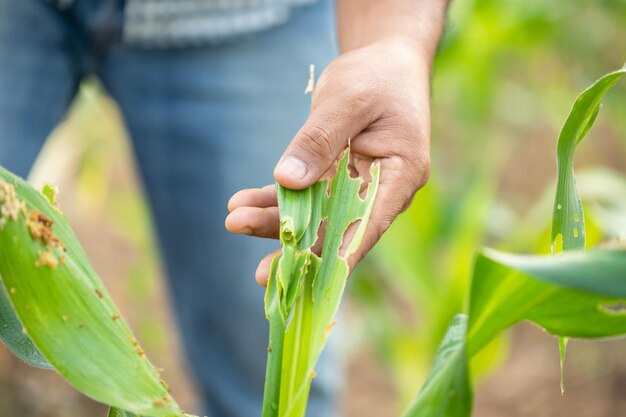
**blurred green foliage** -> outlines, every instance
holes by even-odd
[[[433,112],[433,171],[430,183],[417,195],[411,208],[397,221],[351,281],[351,294],[361,307],[358,316],[367,337],[378,349],[394,380],[404,404],[414,398],[449,323],[455,313],[463,310],[473,258],[478,247],[485,245],[520,252],[549,252],[549,208],[553,197],[555,168],[553,158],[558,132],[575,95],[603,73],[621,66],[626,58],[626,0],[453,0],[446,32],[434,69],[432,102]],[[153,244],[147,207],[135,184],[120,167],[128,162],[129,150],[118,113],[92,79],[85,84],[69,118],[50,144],[55,158],[61,153],[74,155],[70,166],[73,184],[62,184],[62,197],[71,191],[75,198],[74,220],[89,212],[90,218],[107,218],[106,225],[131,243],[133,253],[123,290],[129,293],[127,311],[147,349],[165,355],[170,351],[168,338],[149,304],[155,306],[159,258]],[[581,144],[577,158],[578,184],[587,207],[587,238],[590,244],[612,236],[626,236],[625,199],[626,181],[616,176],[614,171],[626,169],[626,103],[623,86],[605,98],[605,106],[587,142]],[[499,339],[474,363],[483,374],[504,358],[507,341]],[[604,164],[606,169],[586,169]],[[70,212],[73,204],[63,205]]]
[[[433,170],[430,183],[418,193],[410,209],[397,220],[351,282],[351,294],[361,307],[360,314],[367,338],[375,344],[390,372],[403,405],[415,396],[453,314],[464,310],[472,264],[477,248],[485,245],[521,252],[549,253],[548,223],[554,190],[555,166],[553,156],[559,129],[579,91],[606,72],[621,67],[626,59],[626,1],[458,0],[451,5],[449,24],[434,69],[433,94]],[[590,244],[616,236],[626,236],[623,222],[612,222],[607,219],[623,218],[623,195],[615,192],[625,182],[614,173],[626,167],[626,105],[622,87],[606,97],[604,109],[591,133],[592,139],[581,145],[576,161],[578,167],[607,165],[613,170],[587,172],[579,170],[581,193],[588,207],[588,240]],[[498,339],[472,363],[474,374],[478,379],[505,357],[507,340]]]

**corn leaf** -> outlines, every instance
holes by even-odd
[[[623,300],[626,296],[626,247],[623,243],[585,251],[585,229],[583,208],[575,183],[573,168],[574,151],[591,127],[598,113],[602,97],[626,71],[624,68],[601,78],[578,97],[562,130],[557,147],[558,174],[552,226],[552,241],[553,253],[565,252],[557,256],[522,256],[485,249],[478,255],[474,266],[469,297],[469,308],[466,334],[462,331],[458,319],[453,322],[442,344],[430,374],[417,399],[403,416],[466,417],[471,415],[471,407],[455,406],[448,403],[451,394],[472,392],[467,372],[469,361],[494,338],[511,326],[524,320],[534,322],[558,338],[562,370],[567,341],[571,337],[596,339],[626,335],[626,307]],[[459,402],[472,403],[460,395]]]
[[[138,415],[130,412],[129,412],[116,408],[112,407],[109,411],[107,417],[142,417]]]
[[[462,416],[470,415],[473,401],[468,375],[468,365],[465,354],[465,348],[467,329],[467,315],[457,315],[453,319],[443,339],[435,357],[433,366],[416,400],[403,415],[403,417]]]
[[[0,338],[11,351],[22,360],[33,366],[44,369],[53,369],[45,358],[34,345],[28,335],[23,332],[23,326],[15,314],[14,310],[7,292],[0,277]]]
[[[311,382],[315,375],[314,368],[332,328],[349,272],[348,257],[359,248],[371,211],[378,186],[379,166],[376,162],[371,169],[372,182],[368,185],[364,199],[359,196],[364,180],[351,178],[348,167],[350,155],[348,148],[338,163],[337,173],[330,183],[326,180],[300,191],[288,190],[277,184],[277,191],[280,214],[280,240],[283,245],[283,252],[272,263],[265,301],[266,315],[270,323],[270,338],[263,410],[263,417],[304,417]],[[322,221],[326,222],[321,258],[312,252]],[[348,228],[356,221],[360,221],[350,242],[344,242],[344,236]],[[342,254],[342,243],[345,248]]]
[[[602,98],[607,91],[619,81],[626,71],[626,67],[603,76],[578,97],[561,131],[557,146],[557,160],[558,176],[556,194],[553,211],[551,236],[553,252],[558,253],[562,244],[562,250],[585,249],[585,235],[584,216],[582,204],[576,185],[573,167],[573,160],[576,147],[582,140],[592,126],[598,114]]]
[[[523,320],[531,320],[556,336],[586,338],[602,338],[626,334],[626,315],[608,314],[602,307],[618,303],[624,296],[626,253],[624,249],[617,248],[566,253],[559,257],[539,256],[518,256],[487,250],[478,256],[473,274],[474,280],[471,289],[467,349],[470,356],[477,352],[502,331]],[[587,273],[589,269],[597,270],[592,276]],[[611,283],[620,281],[620,285],[612,286]],[[582,265],[587,268],[575,268]],[[571,282],[566,279],[571,276]]]
[[[554,205],[551,232],[551,245],[552,253],[556,254],[563,250],[569,250],[584,249],[586,241],[583,208],[581,199],[576,184],[573,167],[573,160],[576,147],[586,135],[592,126],[599,112],[602,97],[612,86],[616,84],[626,71],[626,67],[617,71],[607,74],[597,81],[589,88],[579,95],[561,131],[557,146],[557,168],[558,174],[556,195]],[[559,346],[561,377],[561,390],[564,391],[563,369],[567,345],[567,338],[560,337]]]
[[[626,248],[611,248],[569,252],[558,257],[542,256],[521,256],[486,250],[479,254],[475,266],[470,296],[470,306],[466,340],[462,342],[458,340],[461,334],[458,321],[453,322],[439,352],[448,352],[448,365],[443,367],[439,353],[435,361],[435,365],[417,400],[403,417],[431,416],[464,417],[471,415],[471,411],[458,404],[455,409],[451,404],[442,409],[441,398],[447,398],[452,394],[470,392],[472,387],[463,385],[458,381],[469,381],[466,374],[468,361],[497,336],[508,328],[524,320],[534,322],[556,336],[596,339],[626,335],[626,315],[623,302],[626,292]],[[450,332],[456,335],[456,343],[452,345]]]
[[[11,349],[28,362],[43,367],[50,365],[79,391],[100,402],[146,416],[183,416],[180,408],[170,396],[155,367],[150,363],[91,266],[74,233],[62,214],[53,204],[49,189],[45,196],[8,171],[0,167],[0,274],[3,288],[0,292],[0,308],[3,339]],[[23,337],[15,333],[18,326]]]

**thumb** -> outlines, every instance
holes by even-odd
[[[303,189],[317,182],[337,159],[341,151],[346,148],[349,138],[357,135],[369,125],[371,121],[366,117],[361,116],[366,112],[357,111],[348,103],[340,103],[325,110],[320,105],[313,111],[304,125],[299,131],[286,150],[275,168],[274,175],[276,181],[285,187],[292,189]]]

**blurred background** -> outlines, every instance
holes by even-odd
[[[602,74],[621,67],[626,59],[626,0],[456,0],[451,7],[448,27],[435,65],[433,89],[433,178],[350,280],[343,327],[333,335],[344,344],[348,374],[343,406],[347,417],[394,416],[416,395],[430,366],[430,361],[452,315],[463,310],[474,253],[483,245],[523,253],[547,253],[555,168],[555,148],[559,131],[577,94]],[[150,217],[135,170],[124,126],[117,109],[95,80],[86,81],[65,122],[52,134],[30,177],[35,184],[49,182],[60,185],[62,206],[95,267],[156,365],[162,367],[175,396],[187,410],[194,410],[194,385],[186,375],[163,283],[159,255],[153,239]],[[566,395],[560,396],[557,340],[531,325],[523,324],[489,346],[472,364],[476,385],[475,416],[626,416],[626,342],[571,342],[565,368]],[[626,82],[607,95],[596,125],[579,148],[576,159],[577,179],[586,204],[589,246],[626,235]],[[105,416],[105,408],[75,392],[55,374],[26,367],[0,347],[0,416],[9,417]]]

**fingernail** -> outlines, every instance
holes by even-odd
[[[304,179],[307,174],[308,170],[305,164],[299,159],[293,156],[289,156],[282,161],[279,166],[278,170],[282,175],[290,177],[294,179],[300,180]]]

